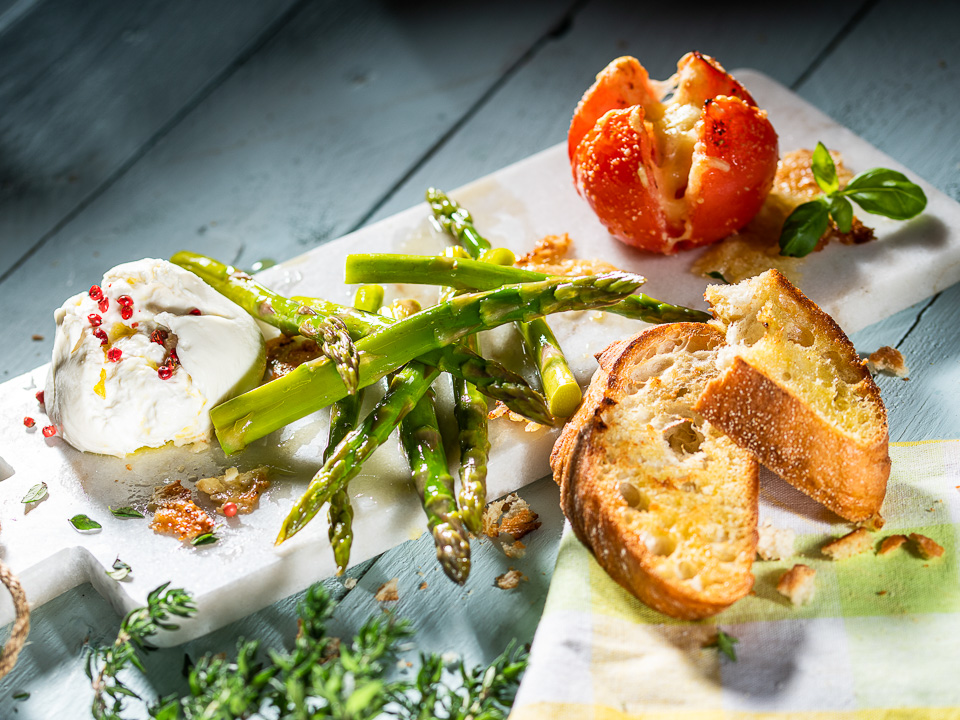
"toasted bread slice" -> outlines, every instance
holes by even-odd
[[[707,324],[680,323],[653,327],[637,336],[615,343],[598,356],[599,368],[577,413],[565,426],[550,458],[555,480],[561,485],[561,505],[576,534],[611,577],[653,608],[677,618],[694,619],[713,615],[749,592],[753,583],[751,568],[757,545],[758,465],[753,457],[710,425],[691,407],[708,381],[716,375],[716,357],[724,342],[723,333]]]
[[[847,336],[831,318],[774,269],[736,285],[708,287],[705,296],[712,307],[717,326],[724,330],[728,347],[719,354],[720,374],[709,383],[695,407],[697,411],[738,443],[754,452],[762,463],[801,490],[848,521],[863,521],[879,515],[890,470],[886,413],[878,389]]]

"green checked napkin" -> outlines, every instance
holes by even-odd
[[[767,471],[761,473],[761,519],[796,532],[795,556],[786,561],[756,561],[754,593],[708,621],[676,621],[648,608],[609,578],[566,525],[544,613],[532,647],[530,662],[510,720],[618,719],[672,720],[760,718],[810,720],[921,718],[960,718],[960,556],[956,550],[960,518],[960,441],[893,444],[890,450],[893,463],[884,509],[885,527],[873,534],[876,546],[888,535],[917,533],[930,537],[945,548],[942,558],[922,559],[911,542],[882,557],[871,551],[837,562],[822,556],[819,547],[853,529]],[[774,589],[781,574],[798,562],[816,569],[816,595],[808,605],[794,606]],[[736,639],[734,662],[713,646],[719,628]]]

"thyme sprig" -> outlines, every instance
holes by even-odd
[[[169,588],[167,582],[150,593],[147,599],[147,606],[130,611],[123,619],[117,638],[111,646],[104,648],[93,648],[88,655],[86,672],[93,686],[94,696],[91,708],[92,716],[98,720],[119,720],[126,698],[140,698],[137,694],[118,678],[118,674],[131,665],[145,673],[139,652],[154,649],[148,640],[162,630],[175,630],[178,626],[170,621],[174,617],[189,617],[195,610],[191,596],[182,589]]]
[[[421,667],[414,678],[389,678],[404,643],[414,634],[409,624],[386,612],[371,617],[348,643],[327,635],[327,626],[336,605],[321,584],[310,587],[298,606],[298,633],[290,651],[270,650],[263,654],[258,641],[239,640],[233,661],[220,654],[206,654],[188,669],[186,693],[164,697],[148,708],[150,717],[160,720],[207,720],[266,716],[280,720],[298,720],[302,718],[348,718],[358,720],[379,717],[413,720],[436,718],[444,720],[497,720],[507,716],[527,660],[526,651],[512,645],[488,667],[467,668],[461,660],[446,668],[439,655],[421,655]],[[148,596],[148,606],[132,612],[124,620],[118,638],[111,647],[92,651],[87,668],[95,689],[93,716],[98,719],[120,720],[125,699],[139,697],[117,678],[117,673],[132,665],[144,673],[137,651],[150,648],[147,639],[169,624],[170,615],[189,616],[194,610],[188,594],[162,586]]]

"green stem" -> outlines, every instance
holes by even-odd
[[[365,387],[412,360],[477,332],[492,329],[508,322],[525,321],[556,312],[596,309],[612,304],[635,290],[643,279],[626,273],[609,273],[604,275],[557,279],[502,287],[496,290],[460,296],[426,309],[356,342],[356,348],[360,358],[358,387]],[[324,357],[299,365],[287,375],[227,401],[211,410],[211,418],[222,447],[227,455],[237,451],[251,442],[345,396],[346,390],[332,363]]]
[[[439,374],[438,370],[414,361],[408,363],[392,377],[386,394],[359,426],[345,436],[335,448],[283,522],[276,543],[280,544],[301,530],[333,496],[355,476],[364,462],[387,438],[427,391]]]
[[[376,314],[315,298],[286,298],[262,286],[247,274],[207,257],[181,251],[172,258],[173,262],[195,273],[221,293],[263,321],[276,327],[286,334],[315,334],[318,325],[328,318],[336,317],[344,323],[354,340],[390,327],[395,321]],[[504,402],[511,410],[537,422],[550,425],[553,420],[542,396],[528,385],[525,380],[495,361],[484,358],[461,346],[449,346],[429,351],[420,357],[421,361],[475,384],[485,395]]]
[[[493,266],[482,262],[466,259],[395,254],[352,254],[346,258],[346,282],[389,282],[434,285],[449,285],[461,290],[473,291],[494,289],[503,285],[525,282],[540,282],[556,276],[514,267]],[[660,301],[643,294],[633,294],[602,310],[650,323],[685,322],[706,322],[712,317],[709,313]]]

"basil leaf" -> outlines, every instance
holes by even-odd
[[[706,273],[708,277],[719,280],[726,284],[730,284],[728,280],[723,276],[723,274],[718,271],[711,271]]]
[[[122,561],[117,557],[112,566],[112,570],[105,571],[108,576],[118,581],[122,580],[129,576],[132,571],[132,567]]]
[[[824,193],[828,195],[839,190],[839,182],[835,164],[828,150],[822,142],[818,142],[812,156],[812,169],[814,178],[817,184]]]
[[[101,524],[84,514],[78,514],[69,519],[69,522],[79,531],[90,531],[102,528]]]
[[[899,220],[907,220],[921,213],[926,206],[927,199],[922,189],[897,171],[883,168],[875,168],[856,175],[840,193],[854,201],[867,212]]]
[[[847,198],[840,196],[834,196],[830,198],[830,206],[829,211],[832,218],[836,224],[838,229],[842,233],[849,233],[852,227],[853,213],[853,209],[851,204]]]
[[[141,519],[145,516],[135,509],[129,506],[125,506],[116,509],[109,507],[110,512],[116,517],[121,518],[137,518]]]
[[[218,538],[212,533],[204,533],[194,538],[191,542],[192,545],[197,546],[218,543]]]
[[[799,205],[784,222],[779,241],[780,254],[786,256],[803,257],[813,251],[828,225],[829,211],[825,200],[822,198]]]
[[[21,501],[24,504],[32,504],[40,501],[47,497],[48,486],[44,481],[31,487]]]

